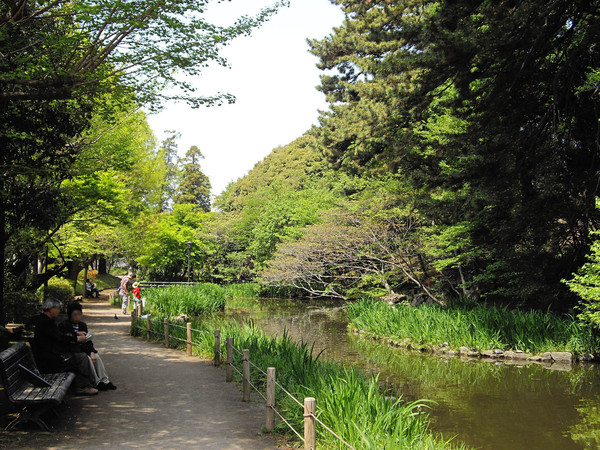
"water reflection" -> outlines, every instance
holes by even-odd
[[[407,401],[425,397],[437,403],[431,407],[432,428],[447,438],[453,436],[471,446],[493,449],[533,448],[538,449],[600,448],[600,373],[597,365],[574,366],[570,371],[550,370],[540,365],[512,366],[477,361],[465,362],[457,358],[439,358],[389,347],[348,333],[346,316],[338,303],[318,304],[309,302],[264,300],[257,302],[252,309],[230,309],[225,313],[239,320],[252,320],[270,335],[281,335],[285,329],[293,339],[314,342],[316,351],[323,351],[323,357],[353,365],[367,371],[379,373],[380,381],[392,395],[403,395]]]

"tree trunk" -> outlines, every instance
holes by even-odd
[[[87,280],[88,274],[88,264],[86,263],[84,271],[83,284],[83,298],[86,298],[87,296],[87,292],[85,288]]]
[[[67,262],[68,271],[69,275],[69,279],[73,282],[73,286],[75,291],[75,295],[77,295],[76,288],[78,276],[79,272],[84,268],[84,264],[82,261],[78,260],[75,260]]]
[[[103,257],[99,257],[98,260],[98,275],[108,274],[107,273],[107,262],[105,258]]]
[[[6,145],[5,138],[0,137],[0,170],[4,171],[0,175],[0,325],[4,326],[6,324],[5,301],[5,281],[6,259],[6,255],[5,255],[7,235],[6,224],[6,215],[4,195],[4,178],[6,171],[4,173]],[[4,110],[6,107],[6,103],[0,102],[0,110]]]
[[[5,224],[6,220],[4,203],[1,199],[3,195],[0,195],[0,265],[0,325],[4,326],[6,324],[5,307],[5,270],[6,257],[5,253],[6,245],[6,235]],[[2,183],[4,182],[0,181],[0,194],[2,193],[3,188]],[[0,147],[0,153],[5,152]]]

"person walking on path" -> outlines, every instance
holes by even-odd
[[[124,315],[127,314],[127,308],[129,304],[129,282],[136,277],[135,274],[129,274],[121,279],[120,288],[120,294],[122,301],[122,312]]]

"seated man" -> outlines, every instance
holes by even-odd
[[[79,343],[73,344],[73,352],[82,352],[88,355],[95,379],[94,386],[99,390],[105,391],[111,389],[113,390],[117,388],[110,380],[102,360],[92,341],[88,339],[85,343]],[[82,305],[78,302],[72,302],[67,307],[67,319],[58,326],[63,333],[82,332],[88,333],[88,328],[86,323],[81,321],[82,315]]]
[[[86,293],[86,297],[88,297],[92,298],[95,294],[96,298],[99,298],[100,296],[99,290],[97,288],[95,283],[93,283],[88,279],[86,279],[85,286]]]
[[[98,390],[92,387],[94,376],[87,355],[83,353],[72,353],[69,348],[71,344],[87,342],[86,332],[77,332],[64,333],[60,331],[55,321],[60,313],[61,302],[52,298],[48,298],[43,305],[43,313],[37,318],[34,337],[34,344],[38,368],[41,373],[74,372],[76,376],[73,383],[76,395],[92,395],[97,394]]]

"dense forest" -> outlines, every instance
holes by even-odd
[[[140,106],[160,107],[162,87],[177,84],[181,92],[173,96],[197,103],[228,101],[226,97],[199,99],[170,72],[173,68],[196,76],[208,59],[221,62],[217,47],[267,20],[274,8],[222,30],[198,19],[191,28],[183,16],[196,2],[157,2],[165,16],[136,2],[114,2],[112,9],[99,2],[82,2],[96,7],[66,12],[64,3],[4,2],[0,8],[0,85],[1,193],[4,303],[19,302],[30,297],[47,279],[58,274],[72,278],[90,262],[105,267],[124,261],[144,279],[213,281],[220,283],[256,281],[294,291],[348,299],[370,297],[443,304],[456,297],[565,312],[581,301],[583,318],[598,323],[600,247],[595,243],[600,217],[597,207],[600,161],[600,3],[596,1],[473,1],[443,2],[334,0],[345,11],[345,21],[324,39],[308,41],[323,73],[320,88],[331,107],[321,115],[319,124],[287,145],[278,148],[212,200],[209,180],[203,172],[201,148],[179,149],[176,129],[164,142],[156,142]],[[37,42],[44,42],[44,58],[28,49]],[[158,35],[169,35],[167,48],[157,42]],[[177,43],[194,38],[197,46]]]

